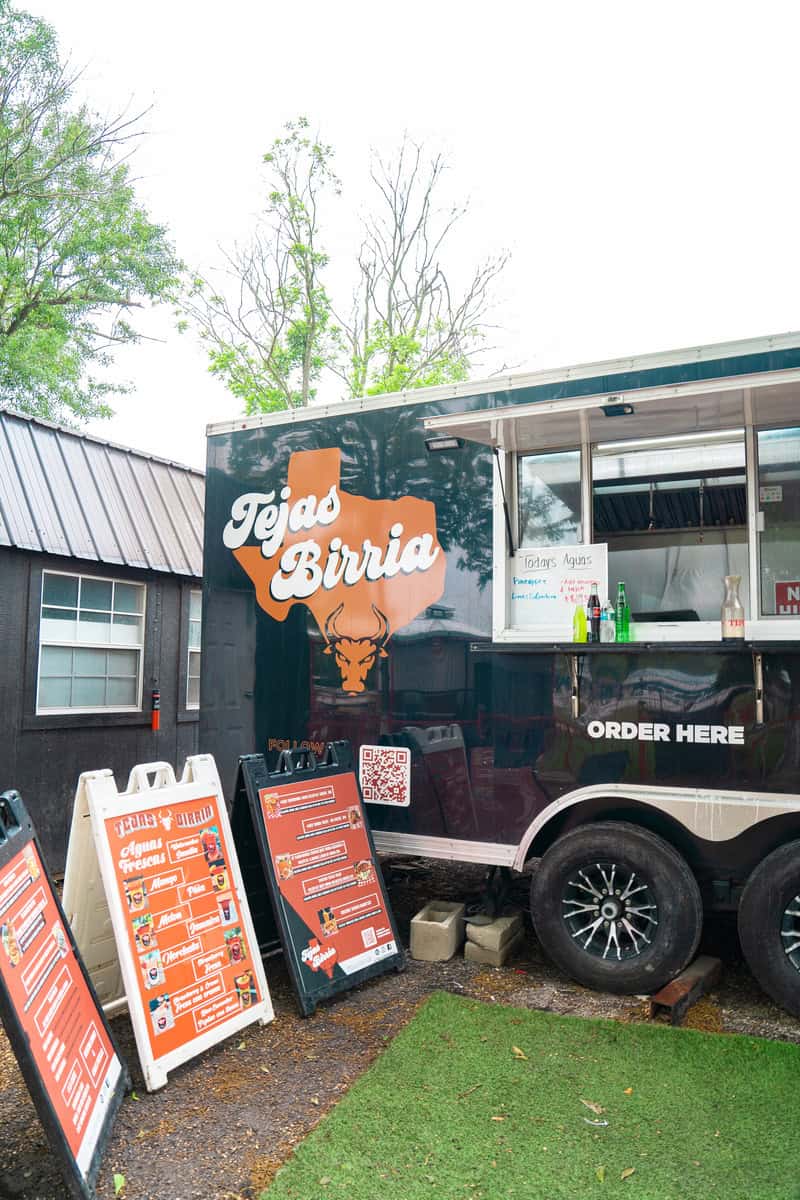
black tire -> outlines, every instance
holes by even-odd
[[[773,851],[753,870],[742,893],[738,915],[738,927],[742,949],[749,967],[762,989],[779,1004],[795,1016],[800,1016],[800,918],[790,915],[800,911],[800,841],[796,840]],[[791,934],[793,929],[798,929],[797,937],[784,935]]]
[[[667,841],[645,829],[625,822],[600,822],[579,827],[559,839],[545,854],[532,880],[531,910],[535,931],[544,950],[562,970],[583,985],[598,990],[626,994],[655,992],[679,973],[695,955],[702,928],[702,904],[698,885],[687,863]],[[592,935],[586,945],[586,930]],[[598,917],[602,922],[592,931]],[[590,889],[601,895],[598,901]]]

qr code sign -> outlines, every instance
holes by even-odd
[[[411,753],[408,747],[367,746],[363,744],[360,749],[359,764],[360,785],[364,802],[397,806],[410,806],[410,775]]]

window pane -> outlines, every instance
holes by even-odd
[[[76,614],[75,610],[64,610],[45,608],[43,612],[40,628],[40,641],[74,641],[77,629]]]
[[[199,652],[189,652],[188,669],[189,676],[199,678],[200,674],[200,666],[201,656]]]
[[[111,639],[114,644],[137,645],[142,645],[142,618],[114,615],[114,621],[111,631]]]
[[[110,640],[110,628],[111,615],[104,613],[94,613],[81,611],[78,626],[77,640],[84,642],[106,642]]]
[[[139,586],[117,582],[115,586],[114,599],[114,612],[135,613],[141,613],[144,589]]]
[[[47,607],[42,610],[43,618],[53,621],[66,623],[75,621],[78,612],[74,609],[51,608]]]
[[[763,615],[783,615],[800,616],[800,427],[779,430],[759,431],[758,437],[759,479],[759,507],[763,521],[763,529],[760,535],[761,605]]]
[[[518,460],[519,485],[518,494],[520,546],[555,545],[580,543],[582,538],[581,515],[580,451],[569,451],[549,454],[520,456]]]
[[[43,646],[41,653],[41,663],[40,670],[42,676],[69,676],[72,672],[72,657],[73,653],[72,648],[48,646]]]
[[[107,655],[108,661],[108,673],[117,676],[137,676],[139,656],[138,651],[122,650],[110,650]]]
[[[111,705],[120,705],[131,706],[136,704],[136,680],[127,678],[112,678],[108,678],[106,704]]]
[[[194,589],[190,593],[190,604],[189,613],[190,619],[199,621],[201,619],[202,605],[202,591]]]
[[[107,655],[105,650],[77,648],[75,652],[74,672],[75,676],[100,676],[106,674]]]
[[[200,683],[199,678],[189,678],[187,690],[187,706],[194,707],[199,707]]]
[[[195,649],[199,649],[201,645],[201,627],[199,622],[191,621],[189,624],[189,634],[188,643],[190,648]]]
[[[70,706],[70,680],[66,678],[42,678],[39,687],[39,708],[66,708]]]
[[[593,455],[593,540],[608,543],[609,601],[615,601],[617,582],[624,581],[633,619],[642,622],[662,619],[719,621],[725,575],[739,575],[742,580],[739,593],[748,618],[748,567],[746,490],[743,431],[735,430],[720,435],[649,439],[628,447],[623,444],[596,446]]]
[[[96,580],[81,578],[80,606],[83,608],[111,610],[112,583],[108,581]]]
[[[57,575],[45,573],[43,577],[43,590],[42,595],[43,603],[62,606],[76,606],[78,601],[78,581],[77,577]]]
[[[76,678],[73,683],[72,707],[97,707],[104,706],[106,702],[105,698],[106,682],[105,678]]]

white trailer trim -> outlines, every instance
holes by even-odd
[[[481,864],[512,867],[519,850],[516,845],[463,840],[410,834],[372,829],[372,835],[377,851],[382,854],[396,854]]]
[[[505,448],[504,434],[507,429],[512,429],[527,416],[540,420],[549,415],[574,414],[581,420],[586,414],[610,405],[630,404],[635,406],[667,400],[689,400],[699,396],[739,393],[750,403],[750,391],[800,382],[800,369],[761,372],[756,374],[724,376],[700,381],[691,381],[653,387],[633,387],[620,391],[595,393],[591,395],[505,406],[501,408],[485,408],[424,418],[423,426],[426,431],[445,433],[464,437],[482,444]],[[575,445],[580,426],[576,424]],[[515,445],[514,449],[526,449]],[[480,426],[486,427],[481,434]]]
[[[419,404],[489,393],[493,394],[550,384],[645,370],[739,357],[746,355],[800,348],[800,331],[646,354],[515,374],[491,376],[485,379],[399,392],[302,408],[209,424],[205,430],[208,437],[236,431],[312,420],[380,409]]]
[[[531,845],[535,838],[556,815],[571,807],[593,799],[621,799],[638,801],[672,817],[697,838],[713,842],[729,841],[769,818],[790,813],[800,813],[800,795],[726,790],[709,790],[698,788],[666,788],[657,786],[611,783],[577,789],[567,793],[547,806],[532,823],[520,843],[512,864],[518,872],[523,869]]]

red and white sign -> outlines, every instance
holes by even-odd
[[[216,769],[210,755],[190,758],[180,783],[166,763],[133,769],[138,786],[121,795],[107,772],[84,776],[98,856],[138,1050],[149,1090],[164,1085],[168,1071],[255,1020],[272,1020],[272,1007]],[[155,788],[141,783],[158,768],[166,783]]]
[[[304,945],[292,945],[292,950],[299,959],[298,974],[302,980],[301,966],[332,978],[335,965],[348,976],[398,951],[375,870],[354,774],[350,772],[319,779],[259,789],[259,801],[275,876],[282,899],[310,933]]]
[[[781,581],[775,583],[776,615],[800,615],[800,581]]]
[[[87,1176],[122,1068],[72,948],[35,843],[30,841],[0,871],[0,975],[28,1044],[29,1052],[70,1150],[83,1177]]]

